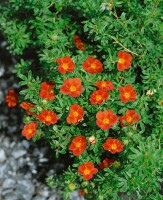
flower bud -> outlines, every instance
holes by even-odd
[[[37,110],[41,112],[42,111],[42,107],[38,106],[37,105]]]
[[[70,190],[73,191],[74,191],[76,187],[74,183],[71,183],[68,185]]]
[[[119,163],[121,162],[116,161],[112,164],[117,168],[119,168],[121,164]]]
[[[90,136],[88,140],[91,144],[92,144],[96,143],[96,139],[95,136]]]
[[[43,99],[42,102],[43,104],[47,104],[49,102],[45,99]]]

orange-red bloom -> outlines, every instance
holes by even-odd
[[[113,158],[107,159],[109,158],[105,158],[99,165],[101,170],[102,169],[112,166],[111,165],[114,161],[114,159]]]
[[[115,113],[111,110],[108,110],[104,111],[99,111],[96,115],[97,121],[96,119],[96,124],[103,130],[107,130],[112,126],[118,122],[118,116],[114,114]]]
[[[8,105],[8,107],[15,107],[17,104],[18,100],[18,96],[17,92],[16,94],[14,90],[10,89],[8,92],[7,96],[6,97],[6,101]]]
[[[110,91],[114,89],[114,86],[112,82],[110,81],[97,81],[95,85],[97,87],[100,89],[106,90],[110,90]]]
[[[133,87],[131,87],[133,86],[129,84],[123,87],[119,87],[118,89],[120,92],[120,98],[122,102],[127,103],[129,101],[135,101],[136,99],[137,94]]]
[[[118,61],[117,66],[118,71],[123,71],[129,68],[131,64],[132,58],[132,56],[128,53],[120,51],[119,53],[118,51],[118,59],[119,57]]]
[[[58,65],[58,70],[61,74],[65,74],[67,72],[73,72],[74,71],[74,67],[75,65],[71,58],[68,56],[66,56],[62,58],[57,58],[56,60],[59,66]]]
[[[103,64],[98,60],[91,57],[88,57],[86,61],[82,63],[83,69],[84,69],[91,74],[94,74],[99,73],[103,71]]]
[[[81,40],[79,36],[74,36],[73,40],[76,47],[77,48],[82,51],[86,50],[85,49],[85,46],[83,42]]]
[[[35,136],[36,134],[37,129],[36,131],[38,124],[36,122],[32,122],[30,123],[25,125],[22,131],[22,135],[26,137],[27,141],[28,140]]]
[[[120,152],[123,150],[123,146],[122,142],[117,139],[109,138],[108,138],[103,145],[102,145],[104,149],[109,151],[114,154],[117,152],[119,153]]]
[[[79,189],[78,191],[78,195],[81,196],[85,197],[84,196],[84,190],[83,189]]]
[[[34,114],[34,113],[30,111],[30,109],[35,107],[35,105],[27,102],[22,102],[20,105],[20,107],[24,109],[28,115],[30,115]]]
[[[96,90],[95,92],[94,90],[90,96],[89,101],[90,99],[91,104],[95,105],[96,104],[102,104],[104,100],[105,100],[109,97],[109,93],[107,91],[103,90]]]
[[[69,95],[73,97],[77,97],[80,96],[80,95],[82,91],[82,87],[83,89],[81,82],[82,81],[78,78],[68,78],[63,82],[65,83],[61,86],[60,91],[64,94],[65,94]]]
[[[66,119],[68,124],[77,124],[83,117],[84,113],[84,109],[77,104],[74,104],[70,106],[70,111],[67,117],[67,119]]]
[[[40,121],[48,125],[57,123],[58,119],[57,115],[53,111],[47,110],[43,110],[37,117]]]
[[[39,96],[42,98],[44,98],[48,100],[53,100],[55,97],[55,95],[53,91],[54,87],[54,83],[52,81],[48,83],[47,82],[43,82],[41,83],[41,87]]]
[[[98,169],[94,167],[93,163],[91,162],[87,162],[85,163],[80,165],[78,169],[78,173],[82,175],[83,175],[83,179],[86,180],[90,180],[93,176],[95,174],[98,172]]]
[[[123,127],[127,125],[125,124],[133,124],[138,123],[139,119],[140,119],[140,115],[139,115],[134,111],[136,110],[127,110],[125,115],[120,117],[121,126]]]
[[[86,148],[86,138],[83,136],[76,136],[71,142],[70,147],[69,145],[69,150],[72,151],[75,156],[80,156],[82,153]]]

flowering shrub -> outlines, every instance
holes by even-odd
[[[126,0],[122,1],[116,0],[104,1],[78,0],[80,1],[63,0],[57,1],[53,0],[37,1],[13,0],[8,2],[4,1],[0,7],[0,28],[8,41],[8,49],[17,56],[18,64],[16,65],[17,75],[20,79],[19,85],[21,86],[19,101],[20,105],[26,112],[24,119],[25,124],[21,134],[28,139],[32,138],[35,141],[41,139],[47,140],[54,151],[57,158],[65,154],[70,162],[69,166],[59,175],[47,178],[47,182],[50,186],[60,188],[64,187],[63,191],[64,199],[68,198],[73,190],[77,190],[87,199],[119,199],[122,192],[136,199],[161,199],[160,188],[160,179],[162,161],[161,156],[162,123],[163,119],[162,111],[163,99],[162,91],[161,48],[161,35],[160,24],[161,14],[159,4],[159,0],[131,1]],[[16,102],[11,97],[7,102]]]

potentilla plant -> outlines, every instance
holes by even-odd
[[[93,2],[89,0],[81,1],[51,1],[47,0],[43,2],[36,0],[23,4],[14,0],[7,7],[1,6],[2,18],[1,29],[6,35],[13,53],[21,55],[24,49],[23,59],[16,65],[17,75],[21,79],[20,84],[21,88],[18,105],[26,112],[22,134],[28,140],[32,139],[36,141],[40,139],[48,141],[56,156],[62,158],[62,154],[66,154],[65,169],[51,177],[47,178],[47,183],[51,186],[61,190],[65,199],[71,198],[71,193],[75,190],[86,199],[121,199],[120,195],[124,193],[134,199],[161,199],[160,189],[161,157],[161,132],[162,102],[161,83],[160,56],[161,48],[159,44],[160,33],[157,29],[160,19],[159,1],[146,1],[142,3],[126,1],[97,1]],[[11,89],[6,98],[9,107],[15,107],[19,96]],[[18,44],[14,39],[14,33],[19,33]],[[27,49],[35,54],[28,57]],[[9,10],[14,6],[18,9],[14,12]],[[26,18],[21,18],[26,11]],[[7,31],[8,26],[13,32]],[[13,24],[18,25],[11,29]],[[152,37],[155,32],[156,37]]]

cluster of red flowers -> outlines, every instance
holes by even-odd
[[[134,124],[139,122],[140,116],[133,110],[127,110],[124,116],[119,117],[111,110],[104,110],[96,113],[96,123],[99,128],[103,130],[108,130],[113,126],[118,123],[118,119],[120,119],[120,123],[122,127]],[[114,90],[114,86],[112,82],[108,80],[103,80],[95,82],[94,86],[98,88],[90,94],[89,99],[91,105],[99,105],[108,99],[110,95],[109,92]],[[33,115],[41,122],[47,125],[56,124],[58,121],[58,117],[56,113],[51,110],[43,110],[37,115],[31,110],[35,108],[35,105],[27,102],[23,102],[19,105],[30,115]],[[68,78],[64,80],[60,88],[60,92],[64,95],[68,95],[75,98],[80,96],[83,90],[83,87],[81,79],[77,77],[73,78]],[[86,150],[87,146],[87,138],[84,136],[80,136],[78,135],[72,139],[70,144],[68,148],[72,152],[74,156],[79,156]],[[66,120],[68,124],[77,124],[83,119],[84,115],[84,109],[80,105],[76,104],[72,104],[69,108],[69,112],[67,116]],[[103,65],[100,60],[96,59],[92,57],[88,57],[82,64],[82,68],[87,72],[93,75],[101,72],[104,70]],[[73,61],[69,56],[66,56],[61,58],[57,58],[56,61],[58,64],[58,70],[62,75],[73,72],[75,67],[75,63]],[[78,172],[84,180],[88,180],[92,178],[98,171],[92,162],[88,162],[81,164],[78,168]],[[135,90],[132,85],[128,84],[123,87],[119,87],[118,89],[120,93],[120,98],[123,103],[126,103],[130,101],[135,101],[137,94]],[[123,144],[120,140],[113,138],[107,138],[102,145],[103,148],[113,154],[123,152]],[[47,100],[55,100],[54,88],[54,84],[51,80],[50,82],[42,82],[40,85],[40,91],[39,96]],[[125,52],[118,52],[118,60],[117,67],[118,71],[123,71],[129,68],[131,64],[132,59],[131,55]],[[37,132],[38,122],[32,122],[25,125],[22,132],[22,135],[29,139],[35,136]],[[114,160],[113,158],[106,158],[99,164],[99,168],[103,169],[107,167],[110,167]],[[11,108],[17,100],[17,96],[11,90],[9,97],[6,97],[6,100]],[[85,47],[84,44],[78,36],[74,36],[74,44],[79,50],[84,51]],[[98,140],[93,136],[88,138],[89,145],[93,145]]]

